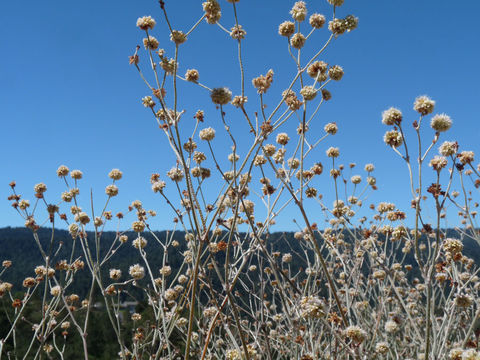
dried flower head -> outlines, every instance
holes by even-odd
[[[326,154],[328,157],[335,158],[339,156],[340,152],[338,147],[330,147],[330,148],[326,150]]]
[[[167,184],[163,181],[159,180],[160,181],[155,181],[152,185],[152,191],[156,193],[158,192],[162,192],[166,185]]]
[[[418,112],[422,115],[427,115],[433,112],[435,104],[435,101],[431,100],[428,96],[420,96],[415,99],[414,106],[414,110]]]
[[[292,36],[295,32],[295,25],[293,22],[289,21],[285,21],[279,25],[279,29],[278,30],[279,34],[283,36],[288,37]]]
[[[388,145],[392,147],[396,148],[402,145],[403,143],[403,138],[400,132],[396,130],[390,130],[392,131],[387,131],[384,136],[384,142]]]
[[[455,142],[446,141],[440,145],[439,149],[439,153],[444,156],[451,156],[456,154],[458,149],[458,144]]]
[[[129,267],[129,272],[130,276],[136,280],[142,279],[143,278],[145,274],[145,270],[144,267],[143,267],[138,264],[136,264]]]
[[[435,157],[430,160],[429,164],[434,170],[439,171],[446,167],[448,162],[446,158],[442,156],[433,156]]]
[[[344,0],[327,0],[329,4],[330,3],[331,5],[338,6],[342,6],[344,2]]]
[[[215,0],[208,0],[202,4],[204,10],[206,15],[206,19],[207,23],[212,24],[216,24],[221,17],[221,9],[219,3]]]
[[[401,123],[402,119],[402,113],[399,109],[392,107],[387,110],[385,110],[382,114],[382,123],[386,125],[398,125]]]
[[[228,104],[231,100],[232,98],[232,94],[230,90],[228,88],[224,87],[225,88],[214,88],[211,93],[211,98],[213,103],[220,105],[224,105]]]
[[[458,158],[460,162],[464,165],[474,162],[474,152],[472,151],[463,151],[458,154],[457,155]]]
[[[300,92],[303,97],[305,101],[309,101],[314,99],[316,96],[317,94],[317,90],[313,87],[315,86],[304,86],[301,90]]]
[[[314,28],[318,29],[324,26],[324,25],[326,21],[325,16],[321,14],[315,13],[310,16],[309,21],[310,25]]]
[[[324,130],[327,133],[331,135],[335,135],[337,132],[338,131],[338,127],[336,123],[332,122],[325,125]]]
[[[240,40],[244,39],[246,35],[246,32],[241,25],[235,25],[235,26],[231,28],[230,35],[233,39]]]
[[[145,49],[150,50],[155,50],[158,48],[159,44],[158,40],[154,37],[149,35],[148,38],[144,38],[143,41],[143,42]]]
[[[253,79],[252,82],[253,86],[257,89],[257,93],[262,94],[266,93],[267,91],[270,87],[273,81],[273,77],[274,73],[272,69],[270,69],[267,73],[266,75],[261,75],[258,77]]]
[[[173,168],[167,172],[167,175],[172,181],[179,182],[183,180],[184,174],[182,170],[178,168],[175,167]]]
[[[367,335],[365,331],[361,328],[359,326],[351,325],[344,330],[344,335],[356,343],[360,343],[364,341]]]
[[[105,190],[105,192],[108,196],[112,197],[118,195],[118,188],[117,186],[112,184],[113,185],[108,185]]]
[[[276,142],[283,146],[287,145],[287,144],[290,139],[287,133],[279,133],[276,138]]]
[[[108,176],[113,180],[117,181],[121,179],[123,174],[119,169],[113,169],[109,172]]]
[[[170,35],[170,40],[176,44],[177,45],[184,44],[182,43],[186,42],[187,38],[186,34],[184,32],[177,30],[172,30],[171,34]]]
[[[342,67],[338,65],[334,65],[328,70],[328,74],[331,79],[336,81],[340,81],[344,74],[343,68]]]
[[[137,19],[136,26],[140,28],[142,30],[149,30],[153,29],[156,24],[155,20],[150,16],[144,16]]]
[[[201,140],[210,141],[214,139],[215,135],[215,131],[213,128],[209,127],[209,128],[202,129],[199,133],[199,136]]]
[[[432,129],[438,132],[444,132],[450,129],[452,122],[451,118],[448,115],[444,114],[438,114],[434,116],[433,116],[431,120],[430,127],[431,125]]]
[[[297,49],[301,49],[304,45],[306,40],[305,36],[301,33],[297,32],[299,33],[296,33],[291,37],[290,42],[291,46]]]
[[[57,176],[62,177],[64,177],[68,175],[69,173],[69,168],[67,166],[63,165],[59,166],[56,173],[57,173]]]
[[[73,170],[70,172],[70,176],[74,179],[77,180],[82,179],[83,175],[83,173],[79,170]]]
[[[297,1],[292,8],[290,12],[290,15],[291,13],[293,19],[299,22],[301,22],[305,20],[307,14],[307,10],[306,5],[304,1]]]
[[[185,78],[186,80],[192,82],[197,82],[199,79],[199,72],[195,69],[189,69],[186,71]]]

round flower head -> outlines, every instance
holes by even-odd
[[[384,142],[388,145],[392,147],[396,148],[402,145],[403,143],[403,138],[401,134],[397,130],[393,130],[391,131],[387,131],[384,136]]]
[[[338,130],[338,125],[337,127],[336,123],[333,122],[331,123],[326,124],[324,128],[325,132],[326,132],[331,135],[335,135],[336,134]]]
[[[301,49],[304,46],[306,39],[304,35],[300,33],[296,33],[295,36],[294,34],[290,40],[290,42],[291,46],[297,49]]]
[[[177,30],[173,30],[170,35],[170,40],[176,44],[177,45],[179,45],[183,43],[187,40],[187,37],[185,33],[181,31]]]
[[[294,5],[290,12],[290,15],[291,13],[293,19],[299,22],[301,22],[305,20],[307,14],[307,10],[306,5],[304,1],[299,1],[294,4]]]
[[[139,264],[135,264],[135,265],[130,266],[129,271],[130,276],[136,280],[142,279],[143,278],[145,274],[145,270],[144,267],[140,266]]]
[[[242,27],[241,25],[235,25],[235,26],[231,28],[230,36],[234,39],[239,40],[244,39],[246,32]]]
[[[326,154],[328,157],[335,158],[339,156],[339,148],[335,147],[330,147],[330,148],[326,150]]]
[[[330,4],[335,6],[339,6],[343,5],[344,1],[345,0],[327,0]]]
[[[310,25],[314,28],[318,29],[324,26],[326,20],[324,15],[316,13],[310,16],[309,21]]]
[[[385,331],[388,333],[393,333],[397,332],[399,328],[398,323],[392,320],[390,320],[385,323]]]
[[[117,186],[112,184],[113,185],[108,185],[105,190],[105,192],[108,196],[112,197],[118,195],[118,188]]]
[[[341,80],[344,74],[343,68],[341,66],[335,65],[328,70],[328,74],[331,79],[337,81]]]
[[[360,183],[362,179],[360,175],[355,175],[351,177],[351,182],[354,184],[358,184]]]
[[[88,224],[90,221],[90,219],[88,215],[84,212],[79,212],[81,213],[76,214],[75,219],[77,221],[84,225]]]
[[[147,37],[149,38],[145,38],[144,37],[143,42],[145,49],[150,50],[155,50],[158,48],[159,44],[158,40],[154,37],[152,36]]]
[[[441,170],[447,166],[447,160],[445,157],[441,156],[435,156],[430,162],[429,164],[434,170],[439,171]]]
[[[440,145],[439,149],[439,153],[444,156],[451,156],[456,154],[458,149],[458,144],[455,142],[446,141]]]
[[[465,165],[474,162],[474,152],[472,151],[462,151],[461,153],[457,155],[457,156],[462,164]]]
[[[295,31],[295,25],[293,22],[289,21],[285,21],[279,25],[279,27],[278,31],[281,36],[289,37],[293,35]]]
[[[221,10],[220,6],[217,1],[218,0],[208,0],[202,4],[203,8],[205,12],[206,18],[207,23],[212,24],[216,24],[221,17]]]
[[[47,188],[47,186],[43,183],[39,183],[34,186],[34,191],[39,194],[41,194],[45,192],[46,192]]]
[[[349,32],[357,28],[358,24],[358,18],[352,15],[348,15],[344,20],[343,18],[345,29]]]
[[[329,22],[329,26],[328,27],[331,32],[335,35],[340,35],[344,33],[348,30],[347,29],[345,21],[342,19],[340,19],[336,18]]]
[[[452,120],[451,119],[448,115],[444,114],[439,114],[432,117],[430,125],[432,129],[438,132],[443,132],[449,130],[452,124]]]
[[[215,135],[215,131],[213,128],[209,127],[210,128],[206,128],[200,131],[199,136],[201,140],[210,141],[214,139]]]
[[[461,360],[478,360],[480,354],[474,349],[463,350]]]
[[[57,286],[52,287],[50,290],[51,295],[55,297],[59,296],[61,293],[61,287],[57,285]]]
[[[145,226],[143,222],[139,221],[136,221],[132,223],[132,227],[133,231],[138,232],[142,232],[144,230]]]
[[[378,342],[375,347],[375,351],[380,354],[386,354],[388,351],[390,347],[389,347],[388,343],[384,342]]]
[[[162,192],[166,185],[164,181],[155,181],[152,185],[152,191],[156,193],[158,192]]]
[[[184,174],[182,170],[178,168],[175,167],[173,168],[167,172],[167,176],[173,181],[178,182],[182,181]]]
[[[225,88],[214,88],[211,93],[211,98],[213,102],[214,103],[220,105],[225,105],[229,103],[232,98],[232,94],[230,90],[229,89],[224,87]]]
[[[149,30],[153,29],[156,24],[155,20],[150,16],[145,16],[137,19],[137,21],[136,26],[140,28],[142,30]]]
[[[290,139],[287,133],[279,133],[276,138],[276,142],[280,144],[281,145],[286,145]]]
[[[307,69],[307,71],[308,75],[315,79],[318,78],[322,80],[323,82],[326,78],[326,76],[324,77],[319,77],[322,75],[326,74],[327,70],[328,64],[323,61],[314,61]]]
[[[300,93],[303,97],[305,101],[309,101],[314,99],[316,97],[317,93],[317,92],[313,86],[306,86],[301,89]]]
[[[351,325],[353,326],[350,326],[344,330],[344,335],[349,338],[354,342],[356,343],[360,343],[364,341],[367,335],[365,331],[359,327],[357,326]]]
[[[137,237],[137,238],[132,241],[132,245],[137,249],[142,249],[147,245],[147,241],[144,237],[140,236]]]
[[[109,275],[111,279],[116,280],[120,279],[122,274],[121,270],[117,269],[110,269],[109,271]]]
[[[64,177],[68,175],[69,171],[68,167],[64,166],[66,165],[61,165],[57,170],[57,176],[62,177]]]
[[[113,169],[109,172],[108,177],[114,180],[120,180],[122,177],[123,173],[118,169]]]
[[[142,98],[142,103],[144,107],[149,108],[147,107],[153,108],[155,106],[155,102],[153,100],[151,96],[146,96]]]
[[[385,110],[382,114],[382,123],[386,125],[397,125],[401,123],[402,119],[402,113],[399,109],[392,107],[387,110]]]
[[[431,100],[428,96],[420,96],[415,99],[414,106],[414,110],[418,112],[422,115],[427,115],[433,112],[435,104],[435,101]]]
[[[185,75],[185,79],[188,81],[193,82],[195,82],[199,80],[199,74],[198,70],[194,69],[188,69]]]
[[[72,170],[70,174],[73,179],[77,180],[82,179],[83,175],[83,173],[79,170]]]

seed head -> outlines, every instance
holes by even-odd
[[[150,50],[155,50],[158,48],[159,44],[158,40],[154,37],[149,35],[148,38],[144,38],[143,41],[143,42],[145,49]]]
[[[297,49],[301,49],[304,46],[306,39],[304,35],[300,33],[296,33],[295,36],[294,34],[290,40],[290,42],[291,46]]]
[[[63,165],[61,165],[57,170],[57,176],[62,177],[64,177],[68,175],[69,173],[69,168],[67,166]]]
[[[310,16],[309,21],[310,25],[314,28],[318,29],[324,26],[324,25],[326,21],[325,16],[321,14],[315,13]]]
[[[432,129],[438,132],[444,132],[450,129],[452,122],[451,118],[448,115],[444,114],[438,114],[432,117],[430,125]]]
[[[142,30],[149,30],[153,29],[156,24],[155,20],[150,16],[144,16],[137,19],[137,21],[136,26],[140,28]]]
[[[399,109],[392,107],[387,110],[385,110],[382,114],[382,123],[386,125],[398,125],[401,123],[402,119],[402,113]]]
[[[390,130],[392,131],[387,131],[384,136],[384,142],[388,145],[394,148],[396,148],[402,145],[403,143],[403,138],[401,134],[396,130]]]
[[[109,172],[108,176],[113,180],[117,180],[116,181],[121,179],[123,174],[119,169],[113,169]]]
[[[214,139],[215,135],[215,131],[213,128],[209,127],[209,128],[202,129],[199,134],[199,136],[201,140],[210,141]]]
[[[435,104],[435,101],[431,100],[428,96],[420,96],[415,99],[414,106],[414,110],[418,112],[422,115],[424,116],[429,114],[433,112]]]
[[[281,36],[289,37],[293,35],[295,32],[295,25],[293,22],[289,21],[285,21],[279,25],[279,27],[278,31]]]
[[[228,88],[224,87],[225,88],[214,88],[211,93],[211,98],[213,103],[220,105],[225,105],[229,103],[232,98],[232,94],[230,90]]]
[[[309,101],[314,99],[315,98],[317,94],[317,90],[315,90],[314,86],[306,86],[302,88],[300,92],[303,97],[305,101]]]
[[[304,1],[299,1],[294,4],[294,5],[291,10],[290,13],[291,14],[293,19],[299,22],[301,22],[305,20],[307,14],[307,10],[306,5]]]

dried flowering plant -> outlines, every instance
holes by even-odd
[[[409,175],[414,224],[411,230],[406,225],[407,213],[388,201],[369,206],[374,214],[362,216],[369,192],[377,189],[373,163],[364,165],[364,176],[355,173],[356,163],[340,164],[340,149],[333,146],[320,149],[324,140],[338,133],[337,123],[325,123],[322,136],[308,131],[321,109],[333,97],[326,87],[343,79],[343,67],[323,61],[322,57],[334,40],[357,28],[358,20],[353,14],[340,17],[344,0],[329,0],[317,6],[331,18],[316,12],[309,16],[306,2],[295,2],[290,12],[292,19],[279,24],[278,35],[287,38],[285,55],[293,61],[296,71],[287,77],[290,85],[278,94],[272,94],[277,75],[274,68],[251,79],[259,103],[255,106],[247,84],[242,45],[249,38],[236,13],[240,0],[229,0],[223,5],[233,7],[233,19],[223,20],[221,4],[216,0],[203,1],[200,17],[188,31],[177,30],[164,1],[160,0],[160,10],[170,42],[170,49],[160,48],[157,21],[149,15],[137,19],[137,27],[144,33],[142,43],[128,59],[150,92],[140,99],[172,150],[172,168],[164,175],[153,173],[150,179],[152,191],[173,215],[172,231],[161,237],[154,231],[156,211],[146,209],[139,200],[133,201],[126,212],[113,215],[109,208],[111,199],[118,195],[122,171],[115,169],[108,173],[112,183],[105,188],[106,199],[98,212],[91,197],[89,204],[81,204],[79,196],[82,172],[61,165],[56,172],[67,188],[59,200],[47,201],[47,186],[41,182],[35,186],[35,201],[31,203],[16,192],[16,183],[12,183],[10,200],[31,231],[45,262],[34,269],[35,276],[24,278],[22,298],[14,297],[11,283],[0,282],[0,296],[12,304],[7,311],[11,327],[0,340],[0,358],[7,344],[15,347],[17,332],[18,321],[30,321],[24,315],[33,297],[40,296],[40,318],[33,325],[27,352],[15,356],[42,358],[64,358],[68,328],[79,334],[84,358],[89,359],[88,331],[98,291],[117,343],[119,359],[374,359],[422,358],[477,359],[479,269],[463,252],[463,238],[471,237],[479,241],[473,199],[463,179],[470,176],[476,189],[480,186],[480,169],[473,166],[474,152],[460,150],[457,142],[444,142],[439,148],[440,156],[429,157],[442,133],[448,131],[453,122],[445,113],[430,117],[433,139],[424,150],[422,125],[436,104],[426,96],[415,99],[414,110],[421,116],[412,124],[419,148],[416,162],[406,141],[407,131],[401,110],[392,107],[383,113],[382,122],[391,127],[383,139],[406,163]],[[228,83],[216,88],[202,81],[199,69],[181,69],[182,48],[188,46],[190,36],[201,26],[211,26],[212,31],[221,31],[237,44],[241,86],[238,94],[233,94]],[[190,111],[179,106],[184,95],[179,84],[184,82],[199,88],[217,108],[217,114],[208,117],[204,110],[195,107],[193,121],[184,115]],[[271,241],[277,217],[287,206],[297,210],[299,231],[292,238],[280,237],[276,243]],[[70,258],[59,259],[62,244],[55,243],[55,227],[59,221],[67,225],[73,243]],[[450,237],[443,222],[447,206],[458,207],[465,226]],[[120,249],[130,245],[139,259],[123,270],[110,265]],[[143,299],[147,310],[131,314],[131,328],[125,329],[125,312],[120,304],[131,298]],[[320,175],[330,178],[334,204],[328,205],[317,187]],[[75,282],[86,276],[91,286],[83,300],[74,292]],[[114,239],[105,246],[105,225],[118,220],[118,230]],[[51,224],[51,240],[45,244],[37,232],[46,222]],[[426,189],[424,164],[429,158],[435,181]],[[215,145],[218,134],[230,140],[231,152]],[[231,118],[245,123],[245,134],[232,131]],[[323,35],[324,43],[307,57],[303,50],[314,46]],[[429,208],[434,210],[436,222],[433,226],[424,220]],[[325,164],[311,158],[318,153],[325,153]],[[317,204],[319,211],[307,211],[306,202]],[[43,206],[48,213],[43,223],[39,212]],[[288,132],[287,124],[296,124],[296,132]],[[4,261],[1,275],[13,264]],[[451,189],[459,184],[463,196],[456,192]],[[127,217],[133,220],[129,226],[122,225]],[[318,221],[325,220],[328,226],[321,228]],[[157,244],[154,254],[148,242]],[[182,259],[173,267],[173,258]],[[230,29],[221,23],[232,22]]]

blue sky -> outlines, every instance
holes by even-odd
[[[24,223],[8,204],[9,182],[16,179],[18,192],[28,199],[33,199],[33,185],[41,181],[48,185],[47,199],[52,203],[64,189],[54,170],[62,164],[83,170],[85,177],[81,185],[84,207],[88,208],[89,191],[92,187],[97,207],[105,200],[104,187],[110,182],[106,175],[111,168],[120,168],[125,173],[120,185],[120,195],[114,199],[112,210],[124,210],[132,200],[141,199],[148,208],[159,212],[152,226],[158,229],[169,228],[172,215],[161,200],[151,193],[149,179],[151,172],[165,173],[175,163],[165,140],[139,99],[150,93],[128,62],[128,57],[142,40],[144,34],[134,26],[139,16],[151,15],[158,21],[153,33],[172,57],[172,48],[157,1],[27,1],[3,1],[0,5],[0,31],[3,54],[0,58],[0,191],[0,226],[19,226]],[[477,150],[480,131],[478,111],[480,74],[478,63],[480,55],[479,29],[477,24],[480,2],[474,1],[462,2],[461,6],[447,0],[401,1],[369,0],[347,0],[338,11],[338,16],[357,15],[360,20],[358,29],[337,39],[321,59],[344,67],[345,75],[341,82],[328,86],[334,98],[321,109],[310,130],[321,134],[325,122],[336,121],[340,129],[336,136],[328,139],[316,152],[315,158],[327,165],[324,150],[330,146],[340,146],[342,163],[356,162],[362,176],[364,163],[374,163],[379,190],[371,195],[368,202],[387,200],[408,211],[409,205],[408,173],[403,163],[381,140],[386,129],[381,123],[381,111],[393,105],[403,110],[406,123],[415,120],[412,104],[415,96],[429,94],[437,103],[436,112],[448,113],[454,121],[453,127],[441,140],[458,140],[462,149]],[[275,71],[274,85],[265,102],[272,107],[276,104],[275,92],[285,88],[295,69],[288,55],[285,39],[277,34],[278,24],[291,18],[288,12],[294,1],[242,0],[238,3],[239,21],[248,33],[243,43],[249,101],[247,110],[258,110],[258,101],[251,86],[251,79],[271,69]],[[198,68],[202,82],[211,87],[227,86],[237,94],[239,90],[236,43],[217,27],[203,23],[180,49],[180,75],[188,68]],[[195,109],[203,108],[207,115],[205,126],[221,127],[219,117],[206,92],[186,84],[180,84],[183,95],[179,106],[187,110],[183,121],[192,123]],[[165,0],[174,28],[186,31],[202,14],[201,1]],[[309,13],[320,12],[331,18],[331,9],[326,0],[307,1]],[[291,219],[298,216],[292,209],[285,212],[276,230],[296,229]],[[320,46],[329,34],[322,28],[306,45],[306,53]],[[231,105],[226,111],[235,131],[246,134],[245,141],[250,141],[243,125],[235,123],[238,114]],[[220,23],[229,29],[234,24],[230,4],[220,0],[225,12]],[[325,174],[319,191],[327,196],[333,189]],[[214,147],[230,147],[226,137],[218,135]],[[217,186],[213,181],[207,190],[213,193]],[[298,124],[293,121],[287,128],[293,130]],[[433,133],[425,129],[426,137]],[[141,65],[147,64],[143,55]]]

